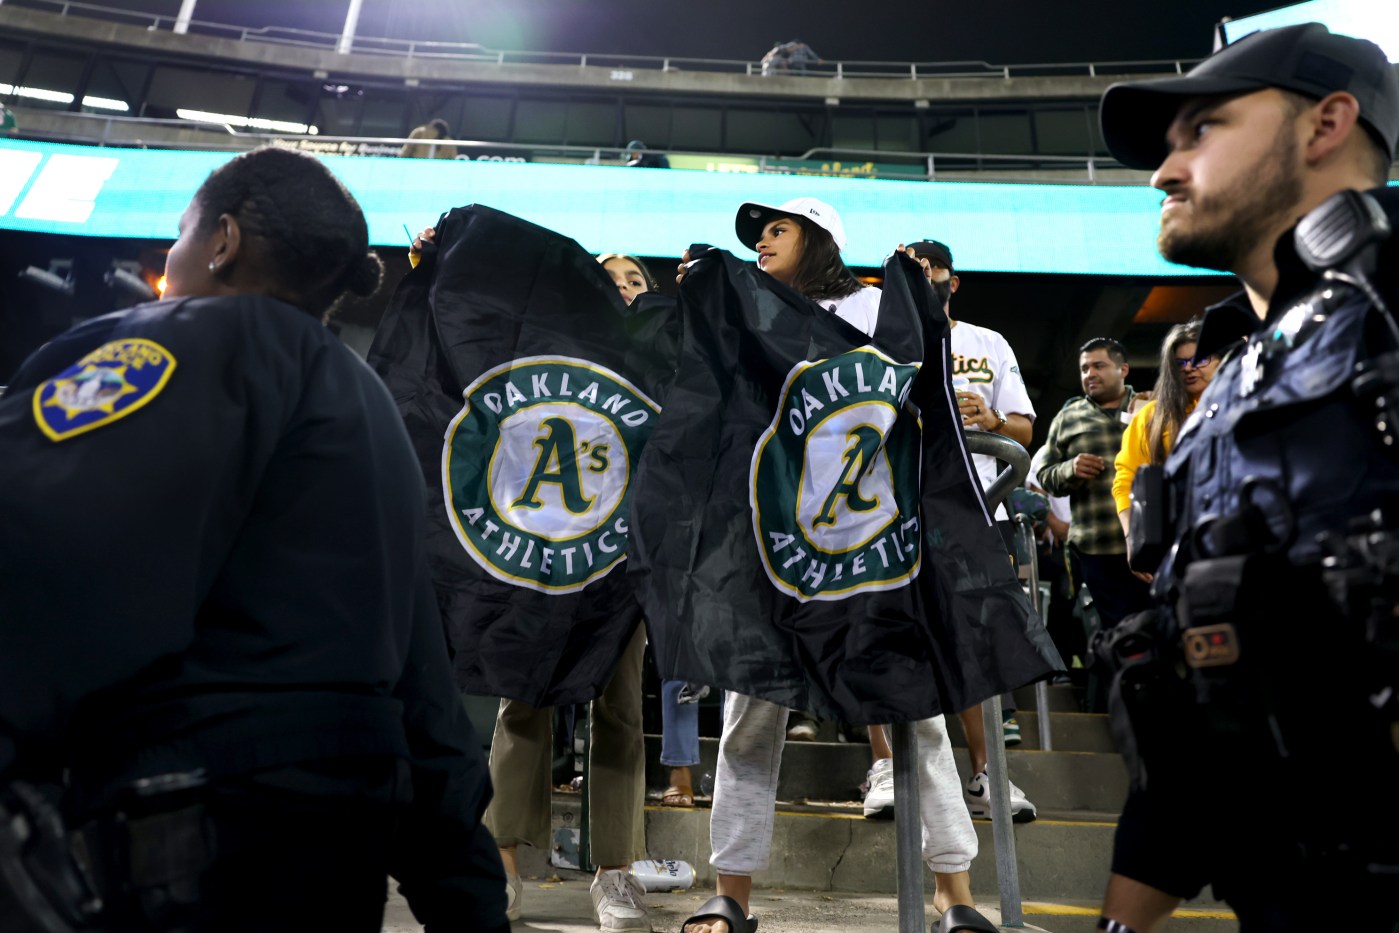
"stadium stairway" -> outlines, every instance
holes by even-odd
[[[1106,716],[1081,712],[1081,691],[1072,686],[1049,688],[1053,751],[1041,750],[1032,689],[1016,693],[1023,743],[1006,751],[1011,778],[1038,807],[1038,820],[1015,826],[1021,893],[1026,923],[1059,933],[1092,932],[1109,870],[1115,820],[1129,788],[1125,767],[1113,748]],[[895,838],[893,821],[864,819],[859,788],[871,763],[868,744],[835,741],[834,726],[825,723],[818,738],[832,741],[788,742],[782,763],[771,867],[754,878],[755,888],[886,894],[895,894]],[[709,863],[709,798],[701,796],[695,809],[659,807],[659,788],[666,787],[668,771],[659,764],[660,736],[647,736],[648,785],[653,791],[646,810],[647,835],[651,858],[683,859],[695,868],[697,888],[712,888],[715,878]],[[1225,905],[1203,900],[1186,903],[1168,925],[1169,930],[1227,933],[1239,927]],[[972,867],[972,888],[980,904],[999,905],[991,822],[976,820],[981,853]],[[555,826],[577,826],[581,814],[578,794],[555,795]],[[702,764],[693,770],[696,779],[714,772],[718,740],[701,739]],[[968,775],[965,743],[955,717],[948,720],[963,777]],[[934,879],[926,877],[927,900],[930,904]]]

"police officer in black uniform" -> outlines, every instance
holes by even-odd
[[[1208,312],[1198,350],[1225,358],[1165,465],[1162,493],[1148,495],[1149,478],[1134,485],[1133,526],[1162,528],[1155,540],[1133,541],[1134,569],[1155,571],[1156,612],[1131,618],[1098,647],[1119,666],[1113,716],[1133,748],[1134,784],[1117,831],[1112,871],[1099,930],[1147,933],[1208,884],[1233,907],[1244,930],[1393,931],[1399,921],[1399,823],[1392,797],[1398,782],[1399,606],[1399,448],[1388,408],[1399,401],[1399,244],[1388,230],[1399,214],[1398,191],[1383,188],[1399,138],[1399,81],[1379,47],[1308,24],[1255,33],[1225,48],[1180,78],[1113,85],[1104,95],[1100,119],[1109,149],[1126,166],[1155,170],[1151,183],[1164,193],[1158,246],[1169,261],[1238,274],[1245,291]]]
[[[356,201],[317,160],[292,151],[264,149],[239,156],[211,174],[190,203],[168,261],[166,299],[84,323],[40,350],[23,365],[0,404],[0,808],[0,925],[7,929],[379,931],[390,872],[429,931],[506,931],[503,868],[480,818],[491,793],[483,757],[456,694],[424,554],[424,493],[420,471],[394,403],[374,374],[321,324],[344,293],[372,294],[383,274]],[[56,800],[79,843],[72,864],[62,864],[67,839],[44,838],[46,804]]]

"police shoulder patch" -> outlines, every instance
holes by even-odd
[[[116,421],[145,406],[163,390],[176,366],[174,356],[160,344],[141,338],[128,338],[109,342],[94,350],[57,375],[39,385],[33,394],[33,413],[39,429],[54,442],[62,441]]]

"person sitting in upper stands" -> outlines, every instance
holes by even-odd
[[[455,159],[458,151],[456,146],[432,142],[453,138],[448,122],[441,118],[435,118],[426,124],[414,128],[407,138],[417,140],[427,140],[427,142],[408,143],[403,146],[399,156],[407,158],[424,158]]]
[[[661,153],[647,151],[646,143],[638,139],[629,142],[624,151],[623,158],[627,160],[626,164],[631,167],[663,168],[668,169],[670,165],[668,158]]]

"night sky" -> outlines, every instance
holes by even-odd
[[[931,0],[905,5],[814,0],[756,3],[751,0],[364,0],[358,32],[362,35],[475,42],[494,49],[583,52],[755,60],[777,40],[801,38],[827,59],[887,61],[985,61],[996,64],[1127,61],[1205,57],[1211,50],[1212,26],[1225,16],[1242,16],[1283,5],[1279,0],[965,0],[959,3]],[[339,33],[349,0],[198,0],[195,19],[247,26],[276,25]],[[175,16],[181,0],[89,0],[101,5]]]

